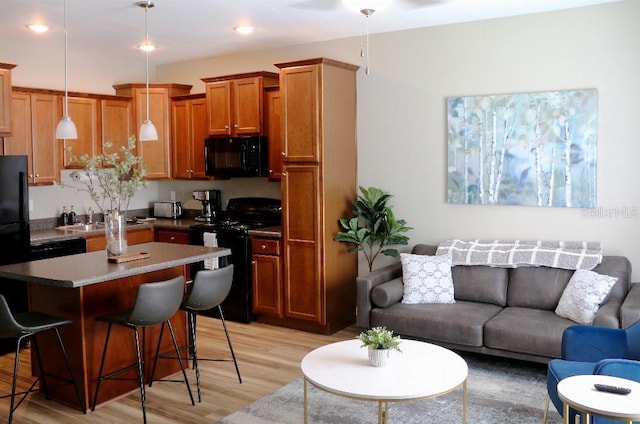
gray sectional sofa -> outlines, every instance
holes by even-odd
[[[565,328],[576,323],[556,315],[555,309],[573,271],[557,268],[537,267],[504,268],[484,266],[454,266],[451,271],[454,286],[455,304],[402,304],[403,288],[401,263],[394,263],[357,278],[357,326],[362,329],[383,325],[404,337],[432,342],[455,350],[467,351],[545,363],[560,356],[562,334]],[[619,256],[603,256],[603,260],[593,271],[619,278],[598,310],[592,325],[615,328],[625,328],[640,319],[640,284],[631,284],[631,264],[627,258]],[[437,247],[418,243],[412,250],[413,254],[434,255]]]

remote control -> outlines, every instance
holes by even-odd
[[[603,384],[594,384],[594,386],[597,390],[607,392],[618,394],[625,395],[629,394],[632,390],[628,388],[609,385]]]

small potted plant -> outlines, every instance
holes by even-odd
[[[367,347],[369,358],[371,365],[378,367],[386,365],[387,360],[393,350],[401,351],[400,346],[400,336],[394,334],[392,330],[388,330],[385,326],[381,327],[374,327],[364,332],[360,333],[356,338],[362,342],[361,347]]]

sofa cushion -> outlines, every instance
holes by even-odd
[[[499,306],[483,303],[460,301],[453,304],[426,304],[410,305],[398,303],[386,308],[373,308],[370,314],[372,327],[377,326],[384,326],[399,334],[407,336],[470,346],[479,347],[483,345],[483,326],[487,321],[501,310]]]
[[[544,267],[523,267],[509,270],[509,283],[507,297],[507,306],[539,309],[553,311],[556,307],[565,287],[573,274],[572,270]]]
[[[528,354],[559,358],[561,354],[561,343],[564,330],[571,325],[576,325],[573,321],[558,316],[552,311],[515,307],[506,307],[487,322],[484,327],[484,342],[486,347]]]
[[[587,270],[576,270],[567,285],[554,312],[559,316],[570,319],[580,324],[591,325],[595,317],[597,311],[601,304],[609,294],[617,278]]]
[[[402,278],[400,277],[378,285],[371,290],[371,301],[375,306],[384,308],[401,301],[403,294],[404,286],[402,282]]]
[[[457,300],[473,301],[494,304],[500,306],[505,306],[507,301],[508,269],[485,266],[454,266],[452,270],[455,298]]]
[[[454,296],[454,288],[451,273],[451,255],[430,256],[401,253],[400,258],[402,266],[402,270],[404,289],[403,294],[402,303],[409,304],[446,303],[446,304],[455,303]]]

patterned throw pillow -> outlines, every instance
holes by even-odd
[[[451,272],[451,265],[452,259],[450,254],[433,256],[400,253],[401,260],[404,286],[402,304],[455,303],[454,296],[454,289]]]
[[[558,316],[570,319],[581,324],[591,325],[601,304],[608,295],[618,278],[599,274],[593,271],[585,270],[576,270],[565,288],[555,312]]]

